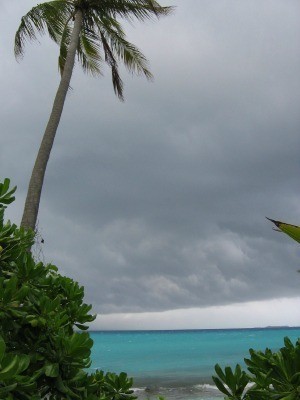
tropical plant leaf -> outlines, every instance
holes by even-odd
[[[295,225],[290,224],[279,221],[274,220],[267,217],[267,219],[274,223],[278,229],[286,234],[299,243],[300,243],[300,227]]]
[[[9,191],[10,181],[8,178],[5,178],[3,183],[0,183],[0,206],[1,208],[3,204],[7,204],[6,205],[11,203],[16,199],[14,198],[16,197],[12,196],[15,192],[16,191],[16,187],[15,187],[10,190]]]

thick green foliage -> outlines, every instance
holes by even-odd
[[[250,350],[250,359],[244,359],[248,368],[248,372],[242,371],[238,364],[234,372],[230,367],[226,367],[224,373],[218,364],[214,367],[218,376],[214,376],[213,379],[219,390],[226,395],[225,399],[230,400],[300,400],[300,338],[294,346],[289,339],[285,338],[284,343],[286,345],[277,352],[273,352],[266,348],[265,352]]]
[[[285,346],[275,353],[268,349],[263,352],[250,349],[250,359],[244,359],[250,373],[243,372],[238,364],[234,372],[230,367],[226,367],[224,372],[218,364],[214,367],[218,376],[212,377],[219,390],[226,395],[225,400],[300,400],[300,339],[293,345],[289,339],[284,339]],[[277,226],[278,230],[285,233],[300,243],[300,227],[267,218]],[[249,383],[250,387],[246,388]]]
[[[226,394],[228,399],[237,400],[241,400],[244,391],[246,387],[249,382],[249,378],[245,372],[241,370],[240,365],[237,365],[234,372],[232,370],[230,367],[225,367],[224,373],[219,364],[216,363],[215,370],[219,377],[213,377],[214,382],[218,388],[222,393]],[[223,381],[226,385],[224,387]]]
[[[91,306],[83,303],[84,289],[71,279],[59,275],[55,266],[36,263],[28,250],[34,241],[34,234],[8,222],[4,223],[4,213],[6,206],[14,200],[13,194],[16,188],[9,190],[9,180],[5,179],[4,183],[0,185],[0,399],[15,400],[38,400],[46,398],[50,400],[66,399],[111,400],[134,399],[131,388],[132,382],[124,372],[119,375],[112,373],[105,374],[100,370],[90,375],[85,369],[91,365],[90,355],[93,342],[88,333],[83,331],[88,328],[86,323],[93,321],[95,317],[90,314]]]

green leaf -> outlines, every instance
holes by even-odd
[[[300,227],[295,225],[288,224],[283,222],[274,220],[269,218],[266,218],[269,220],[274,223],[279,230],[283,232],[299,243],[300,243]]]
[[[22,354],[17,356],[18,358],[18,366],[17,373],[19,374],[25,371],[28,367],[30,363],[30,357],[28,355]]]
[[[57,363],[53,363],[55,364],[49,364],[45,366],[45,375],[49,377],[58,377],[59,375],[59,364]]]
[[[66,394],[64,393],[68,393],[68,388],[64,383],[60,375],[58,375],[57,380],[55,382],[56,387],[60,392]]]
[[[18,385],[18,383],[16,383],[3,387],[0,388],[0,395],[3,396],[3,395],[8,393],[15,389]],[[2,397],[1,398],[2,400]]]
[[[231,396],[231,393],[226,389],[224,385],[218,377],[213,376],[212,378],[215,384],[220,391],[228,396]]]
[[[222,370],[222,369],[219,364],[216,364],[215,366],[215,370],[217,374],[223,382],[224,380],[225,382],[226,378],[225,375]]]
[[[5,178],[3,183],[4,184],[0,183],[0,207],[2,202],[2,204],[8,204],[12,203],[15,199],[15,198],[16,197],[12,196],[16,190],[16,187],[9,191],[10,181],[8,178]]]
[[[75,326],[81,330],[88,330],[89,327],[88,326],[76,323],[75,322]]]
[[[227,385],[231,390],[234,395],[236,387],[236,382],[235,377],[232,371],[231,367],[227,367],[229,366],[225,367],[225,372],[226,380],[225,382]]]
[[[4,341],[2,337],[0,335],[0,364],[2,360],[3,359],[6,348],[5,342]]]
[[[0,380],[4,380],[12,378],[16,373],[18,370],[18,365],[19,359],[17,355],[13,356],[9,355],[6,355],[3,360],[2,364],[4,369],[0,370]]]

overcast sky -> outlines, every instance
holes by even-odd
[[[300,325],[300,247],[285,235],[275,232],[265,216],[300,225],[300,2],[296,0],[162,0],[161,5],[176,5],[175,14],[156,22],[125,24],[129,39],[141,49],[149,60],[155,79],[150,83],[141,77],[133,77],[123,70],[126,103],[122,103],[114,96],[109,70],[104,69],[104,76],[98,79],[85,75],[79,67],[75,69],[61,122],[46,174],[40,209],[38,229],[44,240],[41,257],[57,265],[61,273],[70,276],[85,286],[86,302],[94,304],[94,312],[101,315],[94,326],[98,328],[196,328],[283,325]],[[10,0],[1,4],[0,47],[1,94],[0,115],[1,124],[0,175],[11,179],[18,187],[17,200],[6,214],[19,224],[31,170],[59,81],[57,64],[58,48],[46,37],[27,45],[24,59],[18,64],[13,55],[14,34],[22,16],[38,2],[32,0]]]

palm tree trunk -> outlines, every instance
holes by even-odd
[[[21,224],[25,229],[35,229],[44,177],[47,165],[59,123],[63,109],[65,100],[69,87],[75,61],[76,50],[77,50],[83,18],[83,14],[81,10],[77,10],[76,15],[65,64],[61,79],[55,98],[50,116],[35,162],[30,180],[25,204]]]

